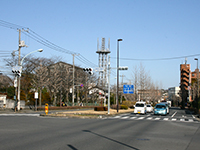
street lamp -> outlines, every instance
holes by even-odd
[[[199,75],[198,62],[198,58],[196,58],[193,60],[197,60],[197,112],[198,110],[198,106],[199,92]]]
[[[118,97],[119,83],[119,42],[123,40],[122,39],[118,39],[117,42],[117,93],[116,97],[117,103],[117,111],[118,113],[119,106]]]
[[[35,51],[33,51],[29,53],[23,57],[20,63],[21,71],[22,69],[23,62],[25,58],[26,57],[31,54],[37,52],[42,52],[43,50],[44,49],[39,49]],[[17,108],[19,112],[20,109],[20,75],[18,79],[19,79],[19,81],[18,84],[19,82],[18,89],[18,107]]]

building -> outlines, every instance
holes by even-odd
[[[184,109],[185,109],[185,104],[189,99],[189,91],[187,91],[191,88],[189,87],[191,83],[191,77],[190,64],[188,64],[184,63],[186,64],[181,64],[180,67],[180,85],[181,93],[180,91],[181,96],[181,100],[182,100],[181,104],[181,108]]]
[[[173,95],[174,96],[179,97],[180,87],[171,87],[169,88],[168,89],[168,98],[171,102],[172,100]]]
[[[191,86],[190,91],[191,89],[190,94],[190,100],[193,101],[198,94],[197,92],[198,91],[197,82],[198,80],[199,82],[200,76],[199,69],[195,69],[195,71],[191,73]],[[198,76],[199,74],[199,78]]]
[[[198,76],[197,75],[199,71],[199,69],[195,69],[195,71],[193,72],[191,72],[191,80],[195,79],[196,80]],[[199,80],[200,78],[200,72],[199,74]]]
[[[172,87],[168,88],[168,100],[171,101],[174,106],[178,106],[180,97],[180,89],[181,91],[180,87]]]

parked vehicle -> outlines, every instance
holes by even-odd
[[[135,109],[134,107],[134,113],[137,114],[146,114],[147,110],[146,112],[146,102],[136,102],[135,107],[134,105]]]
[[[167,108],[166,104],[160,103],[158,105],[157,103],[155,107],[154,108],[154,115],[167,115]]]
[[[147,104],[146,110],[148,111],[146,112],[153,112],[153,106],[152,108],[151,104]]]

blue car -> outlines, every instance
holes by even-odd
[[[156,104],[156,106],[154,108],[154,115],[167,115],[167,108],[165,104],[163,104],[159,103],[161,104]]]

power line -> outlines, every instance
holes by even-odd
[[[24,29],[28,29],[26,30],[21,30],[25,32],[22,32],[22,33],[39,43],[56,51],[69,54],[76,54],[75,52],[68,50],[57,45],[49,41],[38,34],[30,29],[29,28],[18,25],[11,23],[1,20],[0,21],[0,26],[7,27],[7,28],[16,29],[16,30],[20,28]],[[83,63],[88,65],[97,66],[97,65],[91,62],[87,59],[81,55],[78,56],[80,57],[76,58]]]
[[[11,23],[1,20],[0,21],[0,26],[2,26],[13,29],[25,28],[27,27],[25,27]]]
[[[188,57],[186,58],[190,57],[199,56],[200,54],[193,54],[195,55],[191,55],[176,57],[163,58],[151,59],[141,59],[127,58],[120,58],[118,59],[125,60],[139,61],[157,61],[168,60],[179,59],[184,58]],[[110,58],[117,59],[116,57],[112,57]]]

